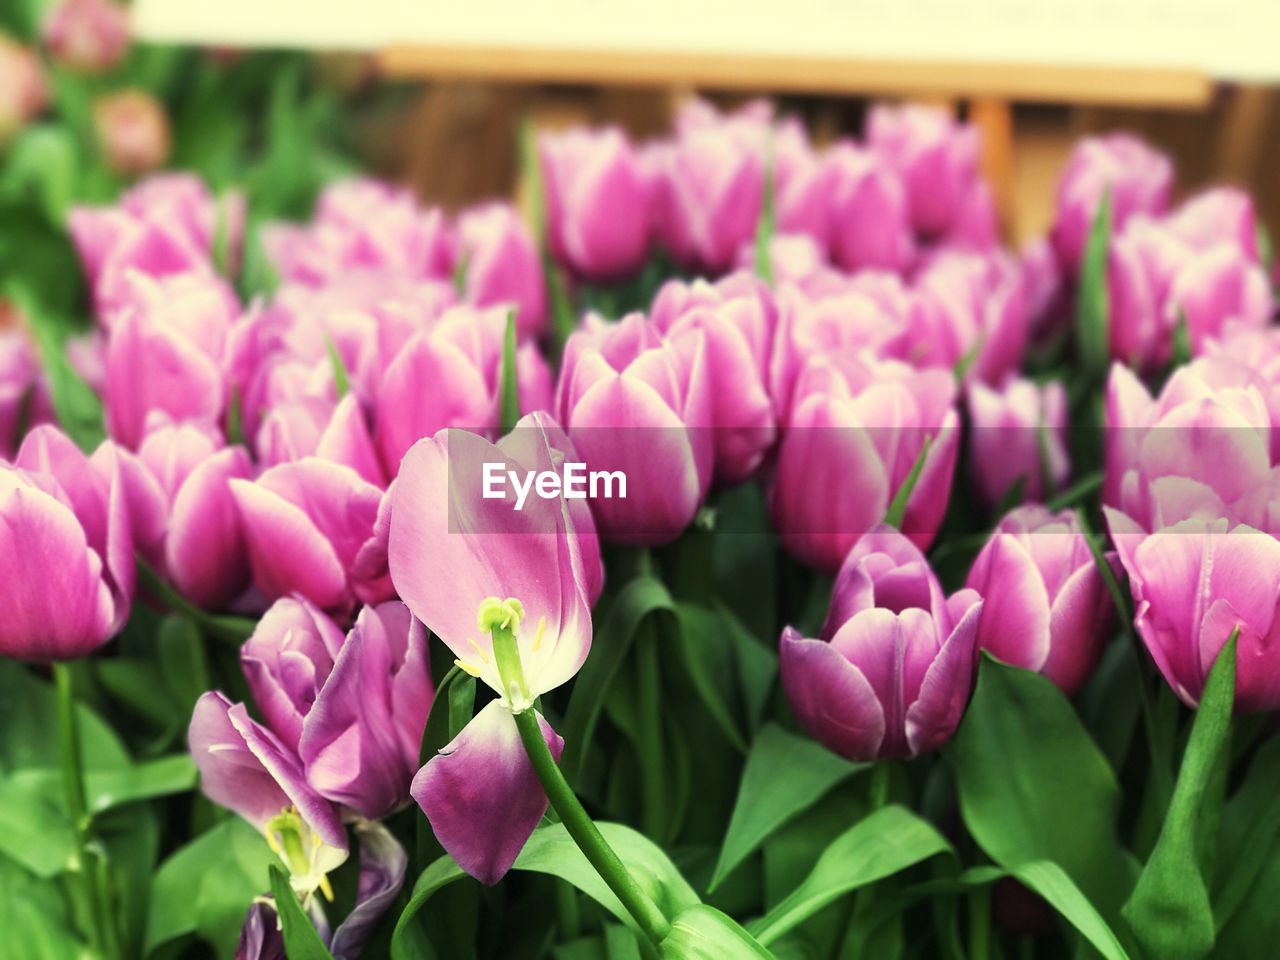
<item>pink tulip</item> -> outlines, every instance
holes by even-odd
[[[110,70],[122,61],[129,49],[128,10],[111,0],[61,0],[45,18],[42,30],[44,43],[53,59],[67,68],[88,72],[102,72]]]
[[[106,442],[88,459],[55,426],[38,426],[27,435],[12,466],[0,462],[0,556],[6,557],[5,586],[0,603],[0,654],[8,658],[40,660],[70,660],[90,653],[118,633],[128,616],[136,582],[128,510],[115,447]]]
[[[896,107],[876,105],[867,117],[867,139],[869,146],[901,176],[907,194],[912,225],[917,234],[935,236],[947,233],[959,218],[971,188],[978,178],[979,136],[976,128],[957,122],[947,109],[920,105]]]
[[[654,325],[667,337],[679,343],[696,344],[696,338],[687,335],[702,331],[710,396],[710,423],[713,429],[715,482],[726,485],[742,482],[758,469],[776,436],[775,414],[768,390],[769,363],[774,333],[774,306],[768,288],[745,279],[738,281],[739,291],[723,282],[715,287],[700,280],[691,285],[673,280],[664,285],[655,299],[651,314]]]
[[[1091,673],[1110,634],[1111,607],[1102,578],[1074,513],[1067,511],[1055,514],[1040,505],[1025,505],[1009,513],[998,524],[971,569],[965,584],[985,600],[978,628],[978,646],[1007,663],[1042,673],[1070,695],[1078,691]]]
[[[881,361],[865,354],[854,357],[815,357],[800,375],[779,449],[775,474],[769,496],[774,525],[783,544],[804,562],[826,571],[835,571],[859,537],[879,524],[928,442],[930,446],[917,481],[907,503],[902,529],[920,548],[929,546],[945,513],[957,454],[958,417],[953,407],[956,389],[951,373],[941,370],[917,371],[897,361]]]
[[[812,736],[833,752],[853,761],[911,757],[938,749],[954,733],[967,704],[975,668],[977,630],[983,604],[972,590],[963,590],[947,600],[927,562],[910,540],[888,527],[876,527],[860,537],[841,567],[833,590],[830,609],[818,638],[808,639],[788,625],[780,640],[780,679],[796,716]]]
[[[128,176],[147,173],[163,165],[169,157],[171,142],[169,119],[164,107],[153,95],[142,89],[128,89],[100,97],[93,104],[92,114],[97,140],[106,164],[114,172]]]
[[[221,366],[228,335],[237,307],[226,288],[218,280],[197,274],[154,280],[136,272],[128,274],[129,301],[110,314],[105,397],[108,430],[115,439],[134,449],[146,433],[148,418],[157,411],[173,422],[218,423],[227,399],[225,379]]]
[[[539,137],[539,152],[546,207],[548,236],[553,254],[577,275],[596,280],[608,280],[626,277],[638,271],[647,257],[652,233],[650,180],[625,133],[615,126],[596,130],[578,128]]]
[[[988,507],[996,506],[1021,480],[1023,501],[1040,501],[1063,487],[1070,471],[1067,449],[1068,406],[1066,389],[1061,381],[1053,381],[1040,386],[1028,380],[1011,376],[998,392],[976,381],[967,386],[967,402],[970,420],[969,447],[971,472],[979,495]]]
[[[1104,193],[1110,197],[1112,235],[1117,237],[1134,214],[1162,214],[1168,203],[1173,184],[1173,167],[1167,156],[1155,150],[1134,135],[1125,132],[1083,139],[1073,149],[1058,185],[1056,218],[1052,233],[1055,248],[1066,271],[1073,276],[1078,269],[1089,233]]]
[[[851,272],[870,267],[896,271],[905,269],[915,253],[909,218],[909,201],[902,181],[876,153],[848,142],[841,142],[828,151],[827,162],[830,169],[830,249],[833,262]]]
[[[350,467],[363,479],[378,486],[386,486],[383,470],[363,411],[356,395],[352,392],[336,404],[318,397],[304,397],[277,406],[268,413],[259,430],[256,443],[260,463],[268,467],[312,456]]]
[[[653,545],[673,540],[691,523],[707,492],[713,466],[714,444],[708,427],[711,421],[706,335],[699,329],[688,329],[675,340],[667,338],[638,312],[613,325],[591,316],[584,327],[570,337],[565,349],[557,390],[557,408],[570,438],[590,471],[622,472],[626,479],[626,497],[594,498],[590,503],[603,536],[615,542]]]
[[[49,99],[47,83],[39,58],[34,51],[18,43],[7,35],[0,33],[0,144],[4,143],[22,128],[44,111]]]
[[[1250,261],[1259,262],[1258,224],[1252,200],[1243,190],[1227,187],[1218,187],[1206,190],[1185,201],[1169,216],[1166,222],[1173,233],[1194,249],[1204,249],[1225,242],[1235,247]]]
[[[1235,525],[1225,518],[1186,519],[1149,536],[1127,515],[1109,508],[1105,511],[1111,533],[1128,578],[1135,605],[1135,628],[1167,683],[1184,703],[1194,707],[1200,699],[1210,668],[1234,629],[1239,629],[1235,685],[1236,708],[1246,712],[1280,710],[1280,620],[1277,616],[1277,598],[1280,594],[1280,541],[1249,526]]]
[[[354,606],[357,599],[373,603],[389,597],[388,585],[362,577],[352,568],[361,550],[372,537],[383,492],[349,467],[311,456],[270,468],[254,481],[230,479],[231,494],[240,512],[254,583],[270,599],[296,594],[331,612],[345,616]]]
[[[1177,370],[1154,399],[1128,369],[1114,363],[1107,388],[1105,503],[1118,508],[1144,528],[1153,531],[1193,516],[1253,521],[1269,499],[1272,488],[1270,450],[1271,421],[1262,382],[1244,366],[1224,357],[1203,358]]]
[[[784,120],[775,127],[771,143],[775,216],[777,233],[803,236],[811,239],[823,255],[827,251],[831,236],[831,219],[829,213],[832,168],[810,143],[804,124],[792,118]]]
[[[508,870],[545,811],[548,803],[522,746],[511,712],[531,709],[534,699],[568,681],[583,664],[591,643],[590,579],[598,583],[598,554],[589,558],[581,547],[595,536],[590,527],[580,529],[564,498],[536,499],[517,512],[511,500],[482,498],[481,464],[500,463],[508,470],[546,469],[562,456],[563,437],[548,417],[526,417],[499,445],[460,430],[443,431],[416,444],[405,457],[395,488],[389,543],[391,578],[412,612],[450,648],[460,666],[490,686],[498,695],[413,779],[412,794],[429,819],[437,839],[466,871],[487,883],[495,883]],[[507,598],[511,610],[526,689],[505,688],[495,664],[491,636],[477,626],[477,611],[492,598]],[[553,756],[560,753],[562,740],[539,718]]]
[[[465,273],[465,294],[468,302],[478,307],[502,306],[515,309],[517,329],[521,339],[537,337],[546,330],[546,299],[541,263],[534,238],[513,207],[504,203],[489,203],[464,212],[458,219],[458,251]]]

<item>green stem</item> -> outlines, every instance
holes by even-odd
[[[989,886],[979,886],[969,896],[970,915],[969,938],[969,960],[986,960],[990,955],[990,901],[991,891]]]
[[[642,820],[645,833],[651,837],[664,838],[666,830],[667,792],[664,758],[661,700],[662,695],[659,650],[659,637],[652,616],[641,622],[635,644],[637,672],[637,719],[640,737],[639,750],[641,761]]]
[[[562,774],[547,745],[534,711],[527,710],[514,715],[521,738],[535,772],[567,831],[587,859],[630,913],[643,933],[655,944],[660,943],[670,932],[669,922],[654,902],[639,885],[583,808]]]
[[[655,903],[641,887],[589,817],[562,773],[545,740],[535,711],[531,708],[513,709],[513,716],[529,760],[549,800],[569,834],[589,862],[632,916],[643,934],[655,945],[660,944],[670,932],[670,923]],[[518,623],[503,624],[491,623],[490,630],[495,658],[505,691],[527,691],[514,630]]]
[[[90,848],[90,834],[91,820],[87,805],[79,731],[77,725],[70,667],[63,662],[56,662],[51,666],[55,682],[62,763],[67,805],[76,843],[74,872],[80,876],[90,918],[89,931],[91,944],[95,955],[115,956],[112,920],[99,879],[97,858]]]

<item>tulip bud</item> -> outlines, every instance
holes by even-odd
[[[115,448],[107,441],[88,459],[55,427],[46,425],[35,428],[25,439],[12,466],[0,462],[0,556],[5,557],[4,590],[0,592],[0,655],[16,659],[70,660],[90,653],[117,633],[128,617],[135,584],[133,546],[126,501]]]
[[[900,533],[881,525],[859,539],[839,570],[826,620],[817,639],[808,639],[788,625],[780,640],[780,678],[791,705],[804,728],[828,749],[852,761],[910,757],[937,749],[954,733],[966,706],[974,677],[977,629],[983,604],[972,590],[962,590],[948,600],[919,549]]]
[[[626,496],[593,498],[592,508],[602,535],[616,542],[655,545],[675,539],[693,519],[706,494],[713,464],[713,441],[707,428],[710,416],[705,333],[691,329],[676,342],[668,339],[638,312],[613,325],[592,316],[567,342],[557,390],[557,407],[570,439],[590,471],[620,472],[626,477]]]
[[[714,479],[726,486],[746,479],[757,470],[776,437],[775,416],[767,388],[771,347],[774,336],[774,308],[767,288],[748,287],[738,295],[700,281],[691,286],[671,280],[659,292],[652,310],[653,323],[680,348],[697,348],[699,341],[692,333],[702,331],[710,399],[710,416],[715,452]]]
[[[93,105],[93,121],[99,146],[107,166],[115,172],[126,176],[146,173],[163,165],[169,156],[171,144],[169,119],[162,104],[149,93],[140,89],[129,89],[100,97]]]
[[[1070,468],[1067,452],[1067,422],[1068,410],[1066,389],[1059,380],[1040,386],[1021,378],[1011,377],[998,392],[976,381],[968,386],[967,397],[971,428],[969,436],[970,465],[975,486],[983,502],[989,507],[995,506],[1021,481],[1023,501],[1041,501],[1061,488],[1068,478]]]
[[[546,308],[544,284],[538,250],[532,235],[512,206],[502,203],[489,203],[464,212],[458,220],[459,255],[465,272],[466,301],[478,307],[514,307],[520,338],[538,337],[546,328]]]
[[[1135,606],[1134,627],[1172,691],[1190,707],[1198,703],[1212,665],[1234,630],[1239,629],[1235,685],[1235,708],[1244,712],[1280,710],[1280,628],[1276,599],[1280,592],[1280,541],[1247,525],[1233,525],[1227,518],[1196,518],[1183,520],[1149,536],[1127,515],[1106,507],[1107,523],[1128,577]]]
[[[123,60],[129,48],[128,12],[124,7],[110,0],[62,0],[49,13],[43,24],[43,40],[53,59],[69,69],[95,73],[111,70]]]
[[[0,33],[0,145],[4,143],[45,109],[49,96],[46,80],[39,59],[33,50],[23,46],[7,35]]]
[[[1091,673],[1110,634],[1111,607],[1102,578],[1074,513],[1067,511],[1055,514],[1040,505],[1025,505],[1003,517],[972,566],[965,585],[985,599],[978,629],[978,645],[1003,661],[1044,674],[1070,696],[1080,689]]]
[[[869,146],[897,172],[905,186],[913,229],[923,236],[935,236],[948,232],[959,217],[970,189],[978,178],[979,138],[977,128],[957,122],[947,109],[920,105],[894,107],[876,105],[867,117],[867,139]]]
[[[896,361],[880,361],[865,354],[855,357],[819,357],[811,360],[797,381],[789,420],[779,447],[776,470],[769,496],[774,524],[784,545],[803,561],[825,571],[835,571],[855,542],[884,519],[890,504],[929,445],[905,509],[901,528],[919,547],[929,546],[945,513],[956,459],[959,419],[952,405],[956,388],[951,373],[941,370],[918,371]]]
[[[579,128],[539,137],[539,152],[546,207],[548,237],[553,255],[578,275],[597,280],[622,279],[638,271],[647,257],[652,232],[650,181],[626,135],[615,126],[598,130]]]
[[[1173,167],[1168,157],[1154,149],[1132,134],[1114,133],[1105,136],[1085,138],[1072,151],[1058,185],[1056,218],[1052,231],[1053,242],[1065,270],[1075,275],[1104,193],[1110,198],[1110,220],[1112,235],[1119,235],[1128,220],[1136,214],[1158,215],[1165,211],[1173,185]]]
[[[827,160],[831,172],[830,245],[832,261],[847,271],[852,272],[866,268],[879,268],[896,271],[905,269],[914,255],[914,243],[910,229],[908,199],[901,180],[876,153],[843,141],[828,151]]]

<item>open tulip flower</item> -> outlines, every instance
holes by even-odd
[[[806,638],[788,625],[780,640],[780,678],[792,707],[807,730],[829,749],[851,760],[912,757],[938,748],[953,734],[966,705],[975,668],[977,632],[983,605],[975,591],[965,589],[947,599],[926,560],[911,541],[890,527],[874,528],[857,541],[838,573],[825,623],[818,638]]]
[[[562,498],[541,500],[515,512],[509,499],[481,499],[478,479],[482,463],[493,462],[520,470],[559,462],[567,443],[553,421],[537,414],[520,421],[512,435],[496,445],[464,430],[446,430],[415,445],[406,456],[396,483],[391,518],[389,557],[392,580],[411,611],[452,650],[460,667],[481,680],[498,695],[438,755],[430,759],[415,778],[412,791],[443,846],[467,872],[489,884],[505,875],[549,803],[521,744],[513,715],[531,710],[537,698],[569,680],[583,664],[591,645],[591,591],[599,587],[599,555],[583,548],[583,539],[594,539],[587,515],[573,515]],[[539,717],[543,735],[556,758],[563,746],[560,737]],[[495,645],[495,630],[515,639],[510,651]],[[517,680],[503,656],[515,657]]]

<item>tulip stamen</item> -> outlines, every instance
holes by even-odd
[[[460,659],[456,659],[452,662],[459,668],[474,678],[480,678],[483,672],[481,668]]]
[[[546,628],[546,617],[542,615],[539,619],[534,638],[531,647],[531,651],[536,653],[540,651]]]
[[[468,642],[478,655],[483,663],[487,665],[492,662],[489,655],[474,639],[468,638]]]

